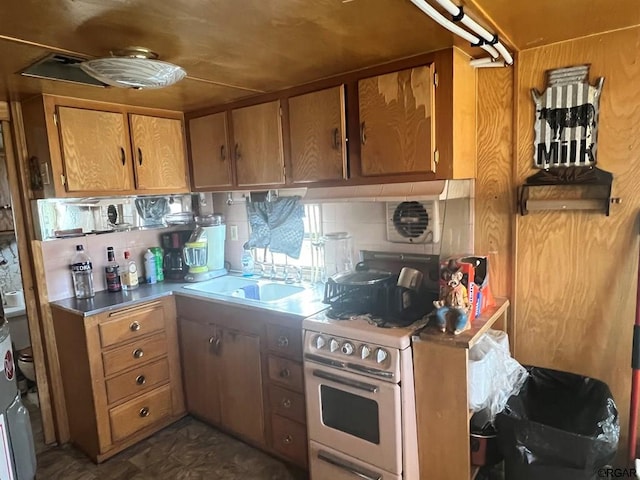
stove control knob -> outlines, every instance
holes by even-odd
[[[354,346],[353,344],[349,342],[345,342],[342,346],[342,353],[346,355],[352,355],[352,354],[354,351]]]
[[[339,342],[336,339],[332,338],[329,343],[330,349],[330,350],[332,353],[338,350],[340,346]]]
[[[366,345],[362,345],[361,350],[361,358],[364,359],[368,358],[370,356],[371,352],[371,351],[370,347]]]
[[[316,350],[317,349],[322,349],[326,345],[326,341],[324,337],[321,335],[317,335],[314,342]]]
[[[377,363],[382,364],[388,357],[388,352],[382,348],[378,348],[376,351],[376,359]]]

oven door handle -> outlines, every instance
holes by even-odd
[[[357,364],[351,363],[347,363],[346,366],[348,368],[359,372],[368,374],[376,376],[383,378],[393,379],[395,373],[386,371],[368,367]]]
[[[313,376],[358,389],[366,391],[372,393],[378,393],[379,388],[375,385],[346,378],[323,371],[315,369],[317,370],[313,370]]]
[[[343,369],[346,367],[345,363],[331,359],[327,359],[321,356],[313,354],[307,353],[304,356],[305,359],[319,364]]]
[[[362,468],[348,461],[342,459],[325,451],[319,450],[317,455],[318,459],[342,469],[364,480],[382,480],[382,476],[374,472]]]

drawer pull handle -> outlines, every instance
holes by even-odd
[[[143,357],[144,353],[142,349],[138,348],[133,351],[133,357],[137,359]]]
[[[284,336],[280,336],[277,341],[277,343],[278,347],[283,348],[284,348],[288,347],[289,343],[289,341],[288,337]]]
[[[136,384],[140,385],[144,385],[146,383],[146,379],[144,375],[140,375],[136,377]]]
[[[288,434],[284,436],[282,440],[283,444],[288,445],[290,445],[293,441],[293,437],[290,435]]]
[[[281,405],[285,408],[289,409],[292,405],[292,401],[288,398],[283,398],[281,402]]]
[[[282,378],[286,378],[290,377],[291,373],[289,369],[287,368],[282,368],[284,369],[280,370],[279,375]]]
[[[134,332],[139,331],[141,327],[139,323],[140,322],[135,321],[131,323],[129,327],[130,331]]]
[[[142,407],[139,412],[139,416],[143,418],[146,417],[148,417],[150,413],[150,411],[148,407]]]

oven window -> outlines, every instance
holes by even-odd
[[[375,401],[337,389],[325,385],[321,385],[322,420],[324,425],[355,436],[375,444],[380,444],[378,405]]]

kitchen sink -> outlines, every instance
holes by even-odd
[[[271,282],[252,280],[231,276],[225,276],[202,282],[185,285],[184,288],[205,293],[211,293],[253,300],[266,303],[271,303],[276,302],[297,294],[303,292],[305,288],[300,286]]]
[[[273,283],[259,284],[259,300],[263,302],[275,302],[304,291],[304,287],[286,284]]]
[[[184,286],[184,288],[198,291],[206,293],[229,294],[239,289],[253,285],[257,285],[259,281],[231,276],[224,276],[216,278],[207,281],[195,283]]]

